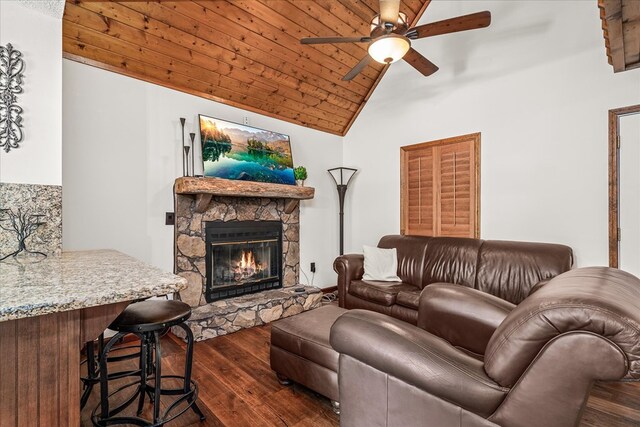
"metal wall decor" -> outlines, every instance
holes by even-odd
[[[19,148],[19,144],[24,138],[21,124],[22,120],[21,114],[24,110],[16,104],[17,100],[17,94],[22,93],[22,82],[24,67],[25,67],[21,52],[14,49],[10,43],[5,47],[0,45],[0,147],[8,152],[13,148]]]
[[[28,210],[24,212],[19,208],[15,211],[6,208],[0,210],[0,228],[16,234],[18,246],[17,250],[5,256],[0,256],[0,261],[12,256],[15,258],[21,252],[40,255],[46,257],[47,255],[42,252],[29,250],[26,245],[26,240],[35,233],[38,228],[46,223],[41,219],[46,215],[42,214],[34,214]]]

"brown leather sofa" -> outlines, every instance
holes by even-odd
[[[557,244],[486,240],[462,238],[389,235],[381,238],[378,248],[396,248],[398,259],[398,275],[403,282],[362,281],[364,260],[362,254],[351,254],[338,257],[334,262],[334,270],[339,274],[337,279],[340,306],[348,309],[359,308],[380,312],[416,325],[418,317],[418,304],[421,291],[428,285],[440,282],[451,283],[479,290],[515,304],[519,303],[548,280],[570,269],[573,262],[572,248]]]
[[[578,425],[593,380],[640,380],[640,279],[619,270],[602,267],[590,267],[573,270],[556,277],[517,306],[491,309],[492,297],[473,289],[447,285],[432,285],[421,295],[419,323],[434,333],[391,317],[365,310],[352,310],[341,316],[333,325],[330,334],[330,343],[339,354],[339,392],[341,404],[341,427],[374,426],[452,426],[555,427]],[[484,343],[482,339],[470,336],[469,330],[488,330],[492,322],[484,320],[487,309],[497,326]],[[485,349],[480,356],[474,356],[462,347]],[[433,308],[449,314],[434,317]]]

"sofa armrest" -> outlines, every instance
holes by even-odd
[[[422,291],[419,302],[418,327],[444,339],[454,346],[460,347],[479,355],[484,355],[487,344],[497,328],[511,311],[515,308],[514,304],[487,293],[470,288],[454,284],[436,283],[428,286]]]
[[[339,306],[341,307],[345,307],[346,297],[350,283],[354,280],[360,280],[364,273],[364,256],[361,254],[348,254],[337,257],[333,265],[334,270],[338,275],[337,282]]]
[[[548,283],[549,283],[551,279],[546,279],[539,282],[530,289],[528,296],[529,296],[541,289],[543,287]]]
[[[486,417],[493,413],[503,399],[508,390],[498,385],[484,372],[483,363],[439,338],[415,326],[395,318],[371,311],[351,310],[339,317],[331,328],[330,341],[333,348],[341,354],[340,360],[346,355],[374,369],[440,398]],[[366,380],[366,378],[350,378],[349,375],[362,375],[362,371],[358,374],[339,369],[339,383]]]

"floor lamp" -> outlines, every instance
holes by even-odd
[[[344,205],[345,195],[350,181],[357,171],[357,169],[342,167],[337,167],[328,170],[336,184],[339,198],[339,209],[340,229],[339,233],[340,241],[340,255],[343,255],[344,251]]]

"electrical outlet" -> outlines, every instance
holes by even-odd
[[[310,267],[310,271],[313,273],[317,272],[316,271],[316,264],[315,262],[311,262]]]
[[[173,212],[166,212],[165,219],[165,225],[174,225],[175,223],[175,213]]]
[[[249,125],[249,118],[248,116],[244,116],[243,119],[243,124],[245,125]]]

